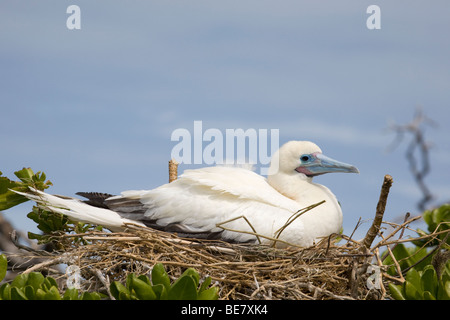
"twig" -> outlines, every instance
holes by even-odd
[[[117,253],[117,255],[135,260],[149,263],[154,264],[161,262],[163,262],[156,259],[151,259],[140,256],[133,254],[125,253],[119,252],[121,253]],[[173,265],[180,266],[186,268],[190,268],[190,267],[194,268],[203,266],[201,265],[203,264],[197,263],[198,264],[183,263],[175,261],[163,261],[164,265]]]
[[[142,238],[138,237],[131,236],[129,237],[121,236],[111,237],[97,236],[86,236],[82,238],[86,240],[98,240],[117,241],[115,240],[124,241],[142,241]]]
[[[393,261],[396,268],[397,273],[400,277],[400,281],[403,283],[405,280],[402,274],[402,272],[401,268],[390,247],[388,245],[387,249],[389,253],[389,254]]]
[[[41,263],[35,265],[23,271],[23,274],[27,274],[40,269],[53,265],[60,264],[64,262],[66,258],[65,256],[58,256],[53,259],[45,261]]]
[[[254,235],[257,239],[260,245],[262,243],[260,238],[264,238],[273,242],[271,247],[275,247],[276,243],[282,243],[294,247],[301,247],[279,239],[280,234],[294,221],[300,216],[305,213],[322,204],[326,201],[324,200],[320,202],[309,206],[304,208],[297,211],[289,217],[285,224],[279,229],[275,233],[275,237],[271,237],[259,234],[257,232],[250,222],[244,215],[233,218],[223,222],[217,223],[216,226],[223,229],[228,231],[246,234]],[[244,219],[253,231],[254,232],[233,229],[224,227],[223,225],[230,222],[234,221],[240,219]]]
[[[216,226],[225,230],[240,233],[242,233],[255,235],[259,243],[260,244],[261,244],[260,235],[258,234],[253,226],[247,218],[243,215],[228,220],[223,222],[217,223]],[[253,232],[241,231],[227,228],[223,227],[223,224],[225,224],[239,219],[244,219],[250,227],[251,228]]]
[[[99,269],[95,268],[89,270],[100,280],[100,282],[103,284],[108,295],[111,300],[116,300],[112,294],[111,293],[110,288],[110,284],[109,282],[102,273]]]
[[[421,216],[417,216],[412,218],[408,220],[407,221],[408,215],[405,216],[405,221],[400,225],[396,225],[398,226],[386,237],[372,248],[371,251],[373,251],[381,246],[386,245],[388,239],[389,239],[395,235],[400,230],[400,234],[398,240],[393,243],[397,244],[398,242],[397,241],[401,240],[402,237],[405,229],[409,224],[421,218]],[[384,259],[385,258],[381,259],[384,260]],[[412,240],[407,240],[410,241]]]
[[[311,292],[316,291],[322,294],[328,295],[329,296],[334,299],[339,300],[354,300],[354,298],[352,297],[337,295],[325,289],[322,289],[309,283],[301,283],[297,286],[308,289]]]
[[[385,241],[380,241],[380,244],[377,244],[377,247],[384,246],[388,246],[392,244],[409,242],[426,239],[431,237],[435,238],[437,236],[441,234],[444,234],[450,232],[447,230],[443,230],[441,231],[414,238],[402,239],[395,240],[384,242]]]
[[[17,248],[22,249],[26,251],[31,252],[39,256],[52,256],[52,254],[47,251],[43,250],[39,250],[28,247],[21,244],[20,243],[17,235],[17,231],[15,230],[13,230],[10,235],[10,239],[11,241]]]
[[[178,163],[175,159],[171,159],[169,162],[169,183],[177,179],[178,175],[177,171],[178,169]]]
[[[350,293],[353,298],[357,298],[358,296],[358,291],[360,279],[360,272],[358,272],[359,263],[359,259],[353,258],[353,262],[351,264],[352,268],[350,274],[349,281],[350,289]]]
[[[377,234],[378,234],[384,213],[389,192],[393,182],[393,178],[389,175],[385,175],[383,183],[380,194],[380,197],[377,205],[375,218],[363,241],[363,246],[368,249],[370,249],[370,247]]]
[[[276,236],[275,238],[278,239],[283,231],[293,222],[299,217],[305,213],[322,204],[325,203],[325,200],[307,207],[299,210],[296,212],[290,217],[289,218],[283,226],[275,232]],[[275,241],[272,245],[273,248],[275,245]]]
[[[356,231],[360,226],[362,224],[361,219],[362,221],[361,217],[359,217],[358,221],[349,237],[351,239]]]

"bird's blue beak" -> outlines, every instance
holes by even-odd
[[[323,174],[328,173],[338,172],[351,173],[359,173],[359,170],[355,166],[332,159],[320,153],[314,153],[310,155],[311,157],[310,161],[301,164],[296,170],[297,171],[305,174],[308,176],[314,176]]]

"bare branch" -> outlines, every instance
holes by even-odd
[[[418,109],[412,121],[406,125],[391,124],[389,129],[396,133],[396,137],[390,147],[388,147],[388,151],[391,151],[399,145],[407,132],[413,136],[407,148],[405,155],[408,162],[410,170],[415,180],[423,195],[422,199],[417,204],[419,210],[424,212],[427,203],[433,200],[433,195],[425,183],[425,176],[429,174],[430,170],[429,151],[431,145],[425,141],[423,124],[427,124],[433,127],[437,126],[436,122],[424,115],[421,109]]]
[[[378,233],[383,217],[390,188],[393,182],[393,178],[389,175],[385,175],[382,187],[381,189],[379,201],[377,205],[375,218],[363,241],[363,245],[368,249],[370,249],[372,243]]]

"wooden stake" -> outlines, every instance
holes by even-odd
[[[389,192],[391,185],[392,187],[393,179],[391,175],[385,175],[383,183],[380,194],[379,201],[377,205],[375,218],[363,241],[364,248],[370,249],[370,247],[377,234],[378,234],[384,213]]]
[[[178,175],[177,170],[178,166],[178,162],[175,159],[171,159],[169,162],[169,183],[177,179]]]

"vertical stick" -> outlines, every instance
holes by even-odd
[[[175,159],[171,159],[169,162],[169,183],[177,179],[178,175],[177,170],[178,166],[178,162]]]
[[[392,186],[393,180],[392,176],[388,175],[385,175],[383,183],[380,194],[380,197],[377,205],[375,218],[363,241],[363,246],[369,249],[379,230],[382,221],[390,188]]]

